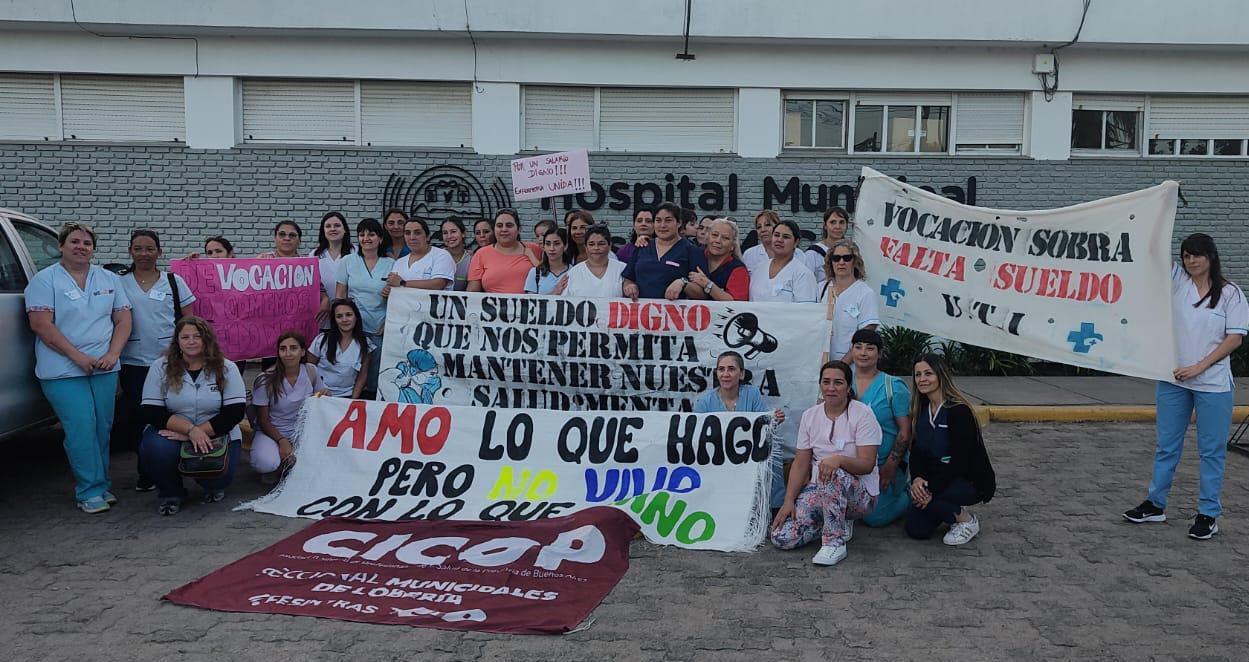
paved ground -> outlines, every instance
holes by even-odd
[[[1140,501],[1152,458],[1152,426],[1127,424],[993,425],[986,431],[1001,485],[998,498],[978,510],[985,527],[980,537],[963,548],[907,541],[898,529],[857,531],[847,561],[829,570],[808,563],[814,548],[786,554],[769,549],[753,554],[694,552],[634,543],[631,570],[598,611],[590,630],[562,637],[465,634],[274,615],[227,614],[174,606],[159,600],[161,594],[303,527],[306,521],[197,505],[172,518],[156,516],[153,497],[119,490],[123,503],[110,514],[89,517],[72,510],[67,472],[55,438],[31,439],[9,447],[0,474],[0,639],[6,660],[456,660],[666,659],[671,660],[1103,660],[1246,659],[1249,581],[1245,566],[1249,552],[1249,490],[1244,483],[1249,457],[1229,456],[1222,535],[1209,542],[1193,542],[1184,536],[1195,501],[1194,457],[1185,457],[1166,525],[1131,526],[1117,514]],[[116,455],[114,473],[120,487],[132,485],[131,456]],[[262,492],[250,476],[230,494],[230,503]]]
[[[983,404],[1012,406],[1017,405],[1031,406],[1035,405],[1060,406],[1135,405],[1152,407],[1155,403],[1155,381],[1123,376],[1048,377],[1044,376],[1024,377],[976,377],[960,376],[958,386],[971,398]],[[1249,405],[1249,378],[1236,378],[1235,401],[1236,405]]]

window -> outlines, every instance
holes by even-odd
[[[1249,97],[1151,96],[1148,115],[1149,155],[1193,157],[1236,157],[1249,156],[1247,150],[1249,139]]]
[[[526,86],[523,90],[522,108],[523,146],[529,149],[584,149],[605,151],[714,153],[731,151],[735,148],[736,92],[730,89],[694,88],[613,88]]]
[[[956,152],[961,153],[995,153],[1020,154],[1024,143],[1025,125],[1025,102],[1023,93],[967,93],[959,92],[955,99],[956,131]]]
[[[788,148],[814,148],[845,149],[845,113],[846,99],[786,98],[784,112],[784,146]]]
[[[471,109],[470,86],[466,83],[433,83],[410,81],[294,80],[247,79],[242,82],[243,141],[249,143],[297,143],[363,145],[471,147]]]
[[[57,141],[66,140],[145,142],[185,142],[185,117],[183,81],[180,77],[99,76],[47,74],[0,74],[0,139]]]
[[[22,292],[27,284],[26,272],[20,259],[7,237],[0,235],[0,291],[7,292]]]
[[[1144,103],[1144,96],[1094,95],[1077,94],[1073,96],[1071,148],[1086,153],[1139,155],[1141,148],[1141,120]]]
[[[1234,157],[1249,156],[1247,140],[1227,139],[1156,139],[1149,140],[1149,156],[1197,156]]]
[[[59,261],[61,255],[56,235],[39,226],[15,220],[12,223],[32,260],[35,271],[39,271]]]
[[[950,100],[949,94],[917,95],[897,95],[862,94],[856,96],[854,122],[854,152],[879,152],[908,154],[925,153],[947,153],[949,148]]]

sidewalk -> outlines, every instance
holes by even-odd
[[[1123,376],[1092,376],[1088,377],[960,377],[957,381],[959,388],[975,403],[982,421],[1023,422],[1129,421],[1153,422],[1155,414],[1153,381]],[[1237,378],[1234,419],[1238,421],[1249,415],[1249,378]]]

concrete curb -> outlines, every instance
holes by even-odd
[[[1156,417],[1156,407],[1146,405],[1106,405],[1014,406],[981,405],[976,407],[976,414],[982,425],[996,421],[1005,422],[1050,422],[1059,423],[1082,422],[1154,422]],[[1249,415],[1249,406],[1235,406],[1233,412],[1233,419],[1239,421]]]

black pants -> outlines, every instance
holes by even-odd
[[[956,520],[956,516],[961,513],[962,507],[972,505],[980,501],[979,495],[971,483],[963,479],[956,479],[942,490],[934,493],[931,500],[925,508],[918,508],[912,503],[907,510],[904,527],[908,536],[915,539],[928,539],[933,535],[941,523],[953,524]]]
[[[129,365],[123,364],[120,368],[118,386],[120,396],[117,400],[110,445],[112,449],[133,450],[137,453],[145,426],[140,417],[140,408],[143,386],[149,371],[149,366]],[[138,464],[139,484],[151,483],[144,469],[141,455]]]

